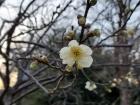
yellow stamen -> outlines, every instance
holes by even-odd
[[[81,57],[82,53],[81,49],[78,47],[73,46],[72,48],[71,46],[71,52],[72,56],[76,59],[79,59]]]

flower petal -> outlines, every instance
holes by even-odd
[[[68,56],[70,52],[70,48],[69,47],[65,47],[61,49],[59,53],[61,54],[59,54],[61,59],[67,58],[67,56]]]
[[[91,48],[85,45],[81,44],[80,47],[83,51],[83,53],[87,55],[91,55],[92,53],[92,52]]]
[[[84,68],[90,67],[93,61],[92,57],[90,56],[86,56],[82,57],[81,59],[79,59],[77,63],[78,63],[78,66],[83,68],[86,67]]]
[[[94,83],[92,83],[92,86],[93,90],[97,88],[96,84]]]
[[[94,90],[93,89],[91,86],[87,89],[90,91]]]
[[[91,82],[87,81],[85,87],[87,90],[90,86],[90,83]]]
[[[76,61],[72,58],[67,58],[62,60],[64,61],[62,63],[64,64],[68,64],[68,66],[73,66],[75,62]]]
[[[68,46],[78,46],[80,44],[75,40],[73,40],[69,42]]]
[[[68,64],[70,66],[74,66],[72,65],[76,62],[75,61],[70,55],[71,55],[70,52],[70,47],[65,47],[60,50],[60,54],[59,54],[61,59],[64,61],[61,63],[65,64]]]

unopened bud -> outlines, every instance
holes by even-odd
[[[78,22],[79,26],[85,26],[86,20],[87,19],[83,16],[79,15],[76,17],[78,18]]]
[[[66,35],[65,37],[64,35],[64,40],[67,41],[73,40],[72,39],[72,37]]]
[[[43,55],[42,57],[41,55],[40,62],[40,63],[44,63],[47,64],[48,62],[48,57]]]
[[[90,30],[87,34],[88,37],[100,36],[100,33],[99,29],[94,29],[96,30],[91,31]]]
[[[37,55],[39,56],[33,56],[33,59],[37,61],[39,63],[47,64],[48,63],[48,59],[47,56],[41,55]]]
[[[118,34],[123,36],[127,36],[128,35],[127,30],[123,30],[118,33]]]
[[[110,93],[112,92],[111,88],[109,87],[105,87],[105,90]]]
[[[67,34],[67,36],[71,36],[69,37],[73,38],[75,37],[75,32],[73,31],[69,31]]]
[[[127,29],[128,36],[133,36],[134,34],[134,29],[129,29],[131,28]]]
[[[117,79],[115,78],[114,77],[113,82],[117,82]]]
[[[97,1],[98,0],[89,0],[90,5],[92,6],[96,5]]]
[[[116,83],[112,83],[111,86],[112,87],[116,87],[117,86]]]
[[[72,66],[67,65],[65,69],[67,72],[71,72],[72,70]]]
[[[90,24],[86,24],[85,27],[86,29],[90,29],[91,25]]]

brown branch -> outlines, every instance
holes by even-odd
[[[87,15],[90,8],[90,5],[89,0],[87,0],[87,2],[86,9],[84,14],[85,20],[87,17]],[[83,38],[85,27],[86,26],[82,26],[80,37],[79,43],[81,43]]]

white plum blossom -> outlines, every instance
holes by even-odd
[[[85,90],[86,88],[87,90],[92,91],[97,88],[96,84],[95,83],[91,81],[87,81],[85,86]]]
[[[91,58],[92,52],[91,48],[83,44],[78,45],[80,44],[75,40],[73,40],[69,42],[68,47],[63,47],[60,51],[60,57],[63,61],[62,63],[72,67],[75,63],[78,69],[86,68],[90,67],[93,61],[92,56]]]

